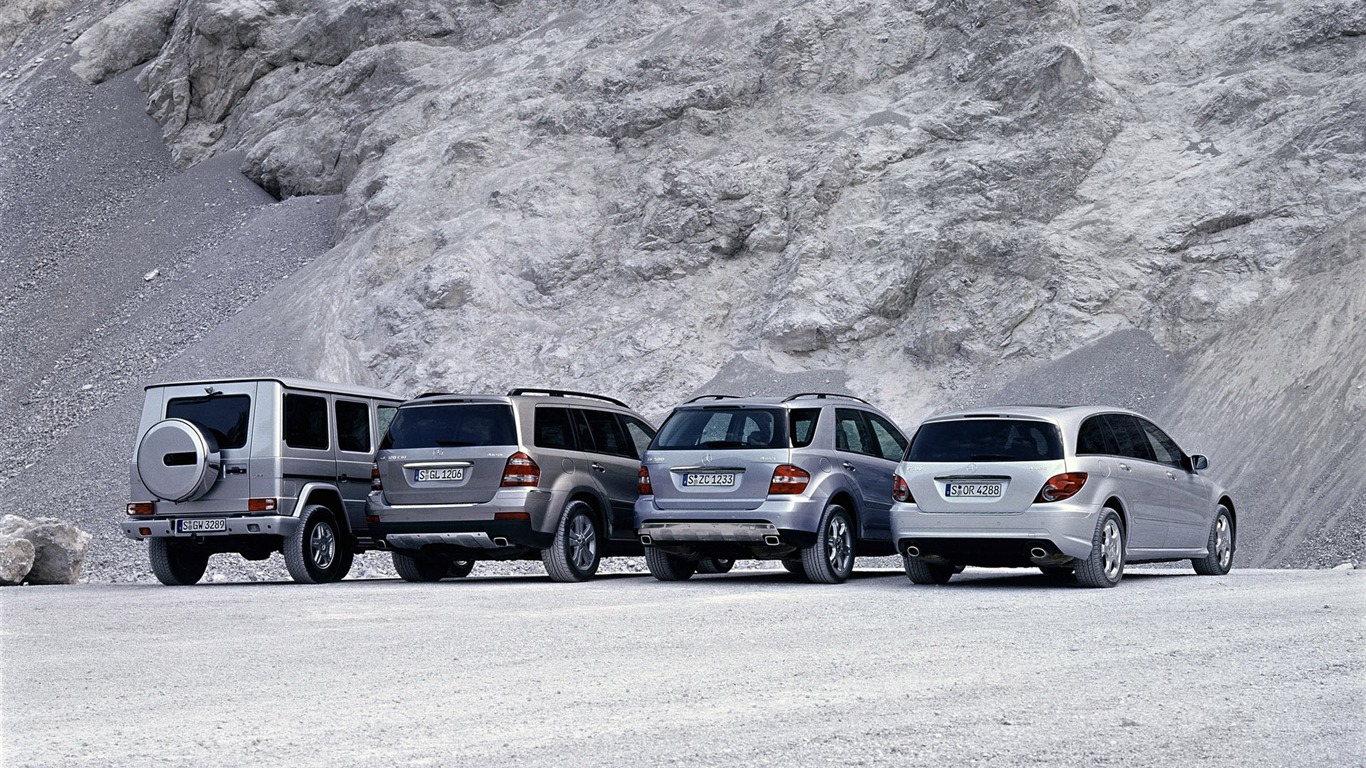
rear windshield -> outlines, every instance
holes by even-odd
[[[415,406],[400,408],[380,446],[381,450],[440,447],[505,446],[517,444],[515,425],[511,406],[506,404],[445,404]]]
[[[951,421],[923,424],[912,441],[905,460],[913,462],[966,462],[1054,460],[1063,458],[1062,442],[1057,427],[1046,422],[1008,419],[960,419]]]
[[[194,423],[213,436],[221,450],[242,448],[247,441],[250,410],[250,397],[246,395],[217,395],[215,396],[170,399],[166,406],[166,417],[183,419]]]
[[[788,446],[787,422],[785,410],[780,408],[731,408],[682,409],[672,413],[656,437],[651,449],[666,450],[711,449],[763,449],[784,448]]]

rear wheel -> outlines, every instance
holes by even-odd
[[[728,572],[734,567],[735,560],[726,558],[704,558],[697,561],[696,570],[698,573],[709,574],[723,574]]]
[[[199,550],[190,542],[167,538],[152,538],[149,542],[149,555],[153,572],[156,577],[162,584],[170,586],[192,585],[198,582],[205,572],[209,555]]]
[[[446,576],[452,566],[449,561],[422,555],[416,552],[409,553],[398,550],[392,550],[391,555],[396,572],[404,580],[410,582],[435,582]]]
[[[645,547],[645,557],[647,566],[650,572],[658,581],[680,581],[689,579],[698,569],[699,563],[684,557],[667,553],[655,547]]]
[[[288,571],[294,580],[301,583],[329,583],[341,580],[350,571],[354,554],[330,509],[320,505],[310,505],[300,516],[300,523],[286,539],[284,546],[284,555]]]
[[[1119,515],[1114,509],[1104,508],[1098,517],[1091,550],[1087,557],[1076,560],[1075,573],[1079,585],[1095,588],[1108,588],[1116,586],[1122,580],[1125,558],[1125,534]]]
[[[913,583],[922,585],[947,583],[955,573],[960,572],[954,565],[950,564],[925,562],[919,558],[915,558],[903,555],[904,568],[908,577]]]
[[[593,578],[600,564],[598,528],[591,506],[582,501],[576,500],[571,502],[563,509],[552,546],[542,551],[542,560],[551,579],[558,582],[580,582]]]
[[[1222,504],[1218,509],[1210,531],[1207,547],[1208,555],[1202,558],[1191,559],[1192,564],[1197,574],[1204,575],[1226,575],[1231,569],[1233,552],[1234,528],[1231,515]]]
[[[812,582],[833,584],[845,582],[852,573],[855,555],[852,519],[847,511],[839,504],[831,504],[824,512],[816,541],[813,545],[802,550],[802,564],[807,576]]]

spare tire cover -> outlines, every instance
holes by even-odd
[[[221,463],[219,448],[213,436],[187,420],[172,418],[157,423],[144,434],[136,449],[136,467],[142,483],[159,498],[179,502],[192,500],[204,496],[217,480]]]

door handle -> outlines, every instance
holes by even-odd
[[[853,464],[846,461],[841,465],[846,469],[852,471],[857,471],[857,467]]]
[[[244,467],[234,467],[230,466],[225,469],[225,474],[246,474],[248,470]]]
[[[593,462],[590,466],[593,470],[600,472],[606,472],[606,467],[597,462]]]
[[[1121,462],[1117,464],[1121,469],[1127,471],[1131,471],[1131,467],[1127,464]]]
[[[349,479],[348,475],[344,474],[343,474],[338,477],[339,481],[345,482],[349,480]]]
[[[1165,472],[1167,476],[1174,481],[1176,480],[1176,475],[1171,471],[1169,470]]]

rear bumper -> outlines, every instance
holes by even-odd
[[[190,516],[174,517],[130,517],[119,523],[124,535],[131,539],[140,540],[151,538],[193,538],[198,537],[207,539],[225,536],[289,536],[299,524],[299,518],[279,515],[244,515],[231,517],[196,514],[192,519],[225,519],[226,530],[217,532],[178,533],[175,529],[175,519],[190,519]]]
[[[551,519],[550,511],[562,508],[551,492],[532,488],[512,488],[499,490],[489,502],[475,504],[415,505],[392,505],[385,502],[381,491],[372,492],[367,501],[368,529],[374,540],[391,548],[414,549],[429,545],[445,545],[467,549],[494,549],[511,546],[546,548],[553,542],[555,520]],[[529,519],[495,519],[500,514],[526,514]]]
[[[634,518],[637,532],[643,534],[647,529],[661,531],[661,536],[688,537],[675,540],[728,542],[757,540],[761,544],[770,529],[786,536],[793,533],[815,535],[826,505],[826,500],[799,496],[793,497],[770,497],[755,508],[744,510],[686,509],[662,509],[655,505],[655,496],[642,496],[636,501]],[[756,524],[767,528],[754,528]]]
[[[1062,502],[1032,505],[1020,514],[925,513],[915,504],[897,503],[892,506],[891,517],[892,538],[901,554],[910,543],[918,546],[922,554],[941,556],[958,564],[973,565],[1032,564],[1027,554],[1034,544],[1045,544],[1065,557],[1083,558],[1089,555],[1100,507]]]

